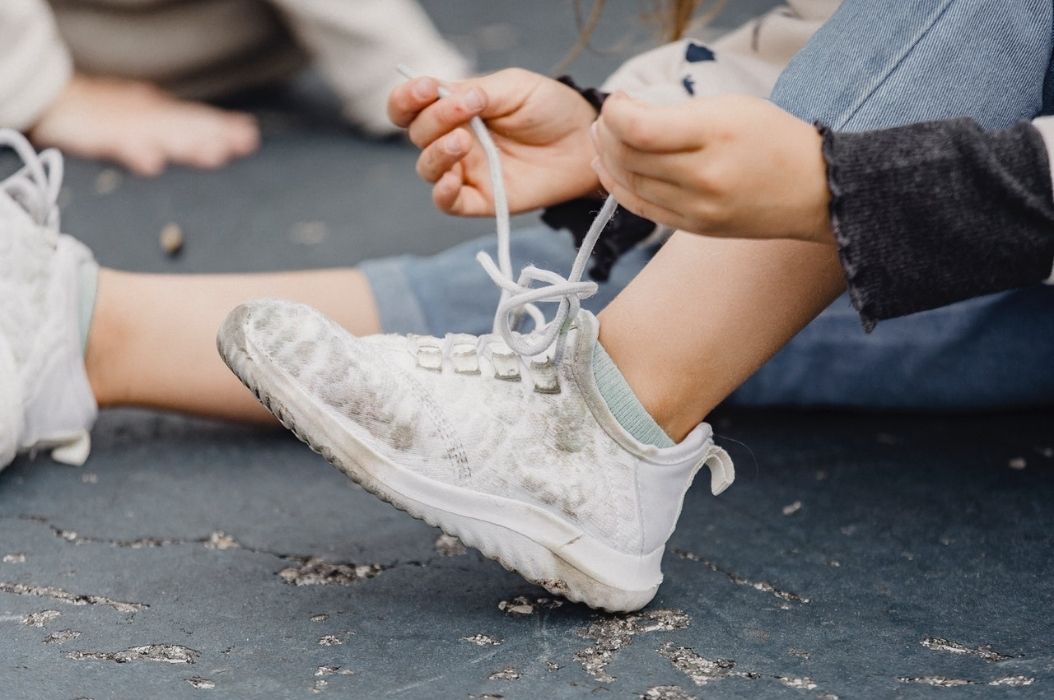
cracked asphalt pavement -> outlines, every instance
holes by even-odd
[[[691,491],[665,561],[666,581],[651,607],[631,616],[606,616],[553,598],[454,540],[367,495],[285,433],[134,411],[107,412],[99,421],[92,458],[80,469],[24,457],[0,475],[0,697],[7,699],[396,697],[405,698],[577,698],[596,694],[633,699],[926,697],[947,693],[999,697],[1049,697],[1054,684],[1054,414],[1041,412],[984,416],[912,416],[723,410],[715,425],[737,460],[737,485],[715,500],[704,487]],[[69,163],[64,226],[92,246],[105,265],[155,272],[216,272],[314,267],[406,251],[424,254],[490,231],[489,221],[449,219],[431,211],[427,189],[413,175],[415,152],[402,144],[365,142],[338,124],[331,105],[310,79],[290,92],[246,103],[261,116],[266,142],[260,155],[215,174],[175,170],[156,180],[140,181],[94,163]],[[430,2],[436,21],[490,69],[511,63],[547,71],[575,34],[569,3]],[[632,46],[618,43],[636,14],[629,4],[611,8],[595,44],[615,51],[585,56],[575,76],[596,83]],[[174,222],[185,236],[182,254],[171,259],[158,247],[158,233]],[[769,2],[732,3],[727,25]]]

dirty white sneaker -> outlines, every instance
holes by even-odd
[[[599,325],[594,315],[581,310],[564,336],[561,362],[554,364],[554,352],[523,358],[496,336],[451,335],[444,338],[388,335],[356,338],[312,308],[288,302],[263,300],[243,305],[230,314],[219,333],[219,348],[228,365],[288,428],[368,491],[472,546],[555,594],[611,611],[636,610],[651,601],[662,579],[660,563],[693,476],[704,463],[711,468],[711,489],[715,495],[732,484],[734,467],[724,451],[713,445],[711,427],[702,423],[680,445],[662,449],[640,443],[618,425],[595,387],[592,360]]]
[[[641,443],[620,426],[596,387],[592,365],[599,329],[597,318],[580,309],[580,300],[596,293],[596,284],[581,279],[592,250],[618,204],[609,196],[585,238],[568,276],[527,266],[514,281],[511,268],[509,215],[499,154],[480,118],[470,124],[487,155],[497,217],[498,263],[484,252],[476,257],[502,292],[492,335],[432,337],[375,336],[357,339],[310,307],[281,301],[257,301],[234,309],[219,331],[218,348],[229,366],[287,427],[368,491],[474,547],[551,592],[610,611],[639,610],[653,598],[662,579],[661,558],[694,475],[704,464],[711,468],[711,489],[716,496],[732,483],[735,470],[727,454],[713,444],[711,428],[704,422],[678,445],[665,449]],[[554,320],[547,324],[537,302],[558,303]],[[527,336],[514,330],[529,315],[536,330]]]
[[[84,368],[80,335],[80,287],[85,275],[95,275],[98,269],[89,250],[71,237],[58,234],[59,222],[57,200],[62,178],[62,158],[56,150],[37,154],[19,133],[0,129],[0,145],[15,149],[26,167],[0,183],[0,393],[0,468],[7,466],[17,453],[50,448],[54,459],[73,464],[83,463],[90,449],[89,432],[98,412]]]

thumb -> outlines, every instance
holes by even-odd
[[[605,101],[600,118],[608,129],[621,141],[630,147],[644,152],[663,153],[678,152],[698,147],[700,116],[695,110],[688,108],[690,103],[666,106],[654,105],[631,97],[619,91]]]

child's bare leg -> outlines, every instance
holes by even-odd
[[[271,421],[271,417],[225,366],[216,349],[215,336],[223,318],[238,304],[254,298],[275,297],[296,300],[315,306],[356,334],[372,334],[381,329],[370,285],[362,274],[352,268],[290,273],[183,276],[134,274],[101,269],[97,297],[85,361],[96,400],[101,407],[136,406],[184,412],[225,419]]]
[[[171,164],[202,168],[216,168],[256,150],[259,144],[259,129],[252,115],[227,111],[209,105],[178,99],[147,82],[75,76],[62,93],[29,132],[29,136],[38,147],[57,147],[70,155],[115,161],[140,175],[155,175]]]
[[[645,408],[675,441],[683,438],[716,406],[843,291],[845,283],[835,247],[795,241],[758,241],[706,238],[678,232],[629,285],[601,314],[600,340]]]

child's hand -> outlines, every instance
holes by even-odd
[[[673,106],[652,106],[618,93],[607,100],[593,133],[599,159],[593,162],[604,187],[625,207],[639,215],[677,229],[713,236],[748,238],[793,238],[834,244],[828,212],[829,198],[825,163],[821,152],[822,140],[816,129],[761,99],[738,96],[701,98]]]
[[[259,146],[259,130],[254,118],[246,114],[225,111],[203,104],[179,100],[151,84],[75,76],[64,92],[29,132],[30,139],[40,147],[55,146],[68,153],[82,157],[112,160],[141,175],[158,175],[169,163],[201,168],[217,168],[236,158],[251,154]]]
[[[494,214],[489,172],[483,150],[468,128],[468,121],[474,116],[482,116],[501,155],[510,208],[515,213],[549,205],[586,194],[600,185],[590,165],[594,153],[587,129],[596,117],[594,109],[574,90],[548,77],[518,69],[512,69],[448,85],[453,94],[439,99],[437,80],[423,76],[401,85],[389,95],[389,116],[396,125],[406,128],[413,143],[423,149],[416,167],[421,178],[433,185],[433,200],[439,209],[455,215],[478,216]]]

